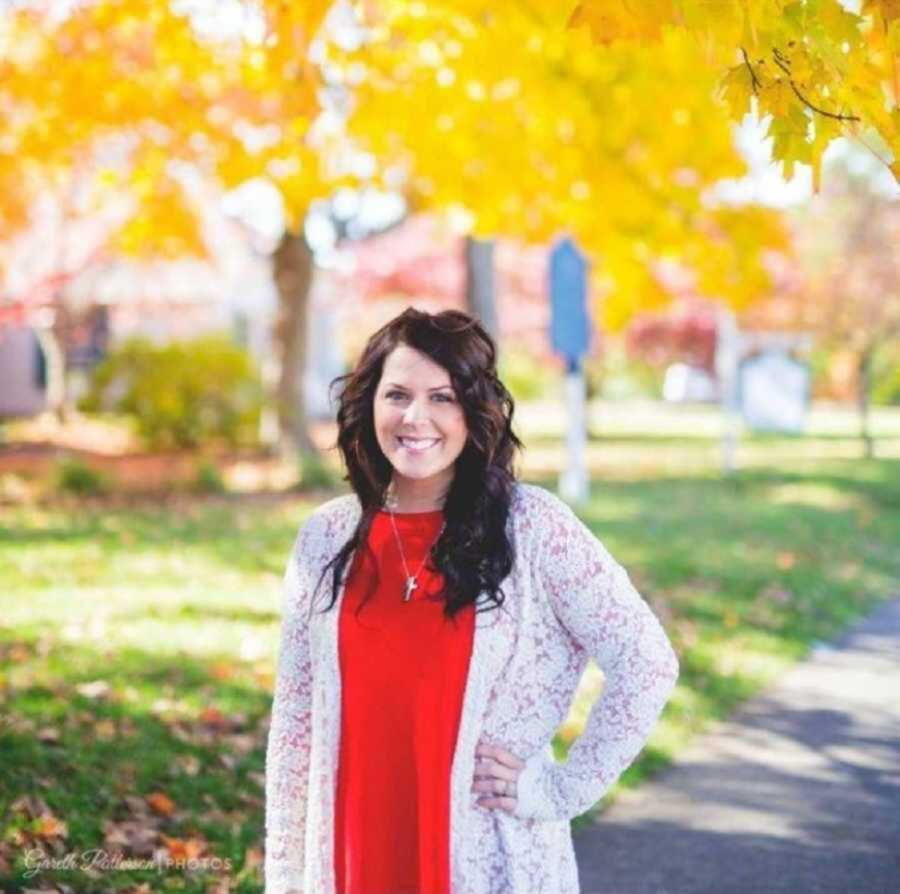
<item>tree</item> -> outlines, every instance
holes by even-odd
[[[0,238],[8,239],[27,224],[36,195],[74,183],[93,190],[97,209],[124,192],[134,199],[133,214],[112,235],[107,249],[150,258],[208,254],[200,233],[201,212],[193,206],[179,173],[185,164],[226,190],[256,176],[266,176],[281,192],[287,226],[283,247],[274,258],[280,301],[279,325],[281,362],[279,414],[283,429],[301,450],[312,449],[306,431],[299,377],[304,363],[306,296],[289,290],[308,288],[309,277],[296,269],[312,265],[301,229],[311,199],[327,192],[310,126],[318,114],[319,73],[310,56],[310,44],[331,3],[321,0],[292,4],[263,0],[246,8],[246,20],[232,33],[212,28],[160,0],[100,0],[77,5],[61,16],[53,4],[39,3],[5,12],[0,23],[0,108],[4,123],[0,136],[0,185],[5,190],[0,212]]]
[[[863,15],[850,14],[835,0],[811,0],[803,4],[768,0],[715,4],[702,0],[556,2],[532,0],[497,6],[478,0],[441,0],[423,5],[396,0],[374,0],[361,6],[366,39],[348,52],[333,52],[328,64],[355,96],[349,127],[361,146],[383,160],[381,183],[403,181],[413,207],[443,207],[469,216],[472,233],[483,236],[504,233],[544,242],[563,229],[574,234],[595,263],[597,293],[607,294],[601,311],[607,327],[620,328],[637,311],[664,305],[669,298],[654,271],[660,259],[674,259],[695,271],[700,292],[741,308],[767,292],[771,284],[761,257],[763,249],[784,244],[776,216],[764,209],[719,207],[707,199],[714,182],[742,170],[730,138],[729,120],[739,120],[751,109],[767,120],[777,159],[818,164],[823,150],[836,136],[850,133],[867,140],[872,130],[896,154],[896,3],[865,2]],[[885,84],[891,85],[892,100],[886,103]]]
[[[625,332],[625,345],[628,353],[654,366],[661,367],[676,362],[684,362],[703,369],[711,375],[715,375],[716,327],[715,307],[707,303],[696,301],[684,301],[675,311],[667,313],[649,313],[636,316]]]
[[[845,165],[830,172],[826,188],[807,205],[790,216],[795,265],[783,279],[785,288],[747,313],[748,324],[777,320],[780,326],[814,333],[825,347],[851,352],[856,364],[856,400],[860,418],[860,430],[866,457],[873,456],[873,442],[869,428],[869,410],[872,362],[879,350],[897,340],[900,331],[900,203],[877,188],[868,174],[853,175]]]
[[[353,95],[349,131],[358,150],[371,153],[377,183],[405,190],[413,207],[450,208],[471,221],[471,236],[486,237],[501,233],[542,242],[566,229],[591,256],[606,325],[621,328],[634,313],[669,301],[655,272],[661,260],[673,260],[694,272],[700,292],[741,308],[770,288],[760,249],[783,242],[778,216],[766,209],[724,207],[708,198],[718,179],[742,173],[729,130],[750,108],[769,118],[777,158],[817,164],[823,149],[838,134],[868,141],[897,174],[897,54],[900,29],[896,0],[862,0],[861,15],[849,12],[836,0],[746,0],[739,5],[695,0],[567,0],[516,0],[500,8],[483,0],[365,0],[353,42],[328,29],[318,53],[311,52],[331,0],[246,0],[238,27],[229,30],[159,0],[86,0],[60,11],[47,2],[15,7],[0,16],[0,189],[0,237],[24,225],[34,193],[81,170],[95,186],[99,202],[114,189],[130,191],[137,211],[116,237],[114,247],[137,253],[203,252],[194,212],[179,183],[176,163],[188,164],[227,189],[262,175],[279,187],[288,224],[274,273],[281,293],[282,417],[284,430],[303,440],[302,391],[297,390],[307,302],[291,289],[306,288],[310,258],[301,227],[309,202],[336,181],[365,181],[326,140],[327,130],[317,128],[320,87]]]
[[[885,145],[888,157],[879,156],[900,181],[900,4],[895,0],[862,0],[858,13],[837,0],[746,0],[740,3],[710,3],[706,0],[659,0],[638,4],[622,0],[586,0],[576,3],[569,24],[584,24],[599,43],[609,44],[621,40],[661,41],[670,28],[694,33],[704,60],[722,70],[720,87],[736,121],[751,110],[768,121],[775,159],[785,162],[788,178],[796,161],[812,164],[817,183],[824,150],[836,136],[852,136],[868,147],[870,135]]]

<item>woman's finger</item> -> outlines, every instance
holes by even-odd
[[[476,749],[476,756],[482,755],[499,761],[503,764],[514,769],[519,769],[524,766],[525,761],[518,757],[507,749],[500,746],[479,745]]]
[[[475,770],[475,778],[487,778],[496,777],[506,779],[516,779],[518,771],[493,760],[476,761]]]
[[[516,791],[514,780],[501,780],[496,777],[479,779],[474,782],[471,790],[474,792],[484,792],[490,794],[504,794],[515,795]],[[514,782],[512,786],[508,788],[510,782]]]

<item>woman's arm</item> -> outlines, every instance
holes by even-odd
[[[305,844],[305,832],[311,734],[311,671],[307,619],[310,588],[304,551],[311,522],[307,521],[297,535],[283,579],[282,618],[280,645],[266,756],[265,849],[265,894],[286,894],[302,891]]]
[[[679,671],[678,659],[659,621],[634,587],[627,574],[566,503],[546,490],[536,503],[537,575],[557,618],[572,639],[591,655],[605,674],[602,694],[593,706],[582,735],[572,744],[565,763],[554,762],[542,751],[528,757],[518,779],[518,800],[514,815],[547,819],[570,819],[586,811],[600,799],[641,751],[676,683]]]

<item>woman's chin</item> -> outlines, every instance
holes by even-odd
[[[394,456],[392,463],[395,471],[407,478],[414,479],[424,479],[431,478],[447,471],[448,467],[443,463],[402,456]]]

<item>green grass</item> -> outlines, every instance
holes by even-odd
[[[65,882],[75,891],[119,891],[145,882],[152,891],[208,892],[218,876],[229,876],[233,892],[260,892],[263,758],[279,625],[280,579],[294,533],[314,503],[297,495],[274,499],[197,498],[180,504],[115,508],[95,500],[74,508],[5,508],[0,531],[0,765],[0,887],[7,891]],[[608,480],[597,480],[581,516],[623,564],[662,620],[681,656],[680,683],[646,749],[601,806],[668,762],[694,733],[772,680],[816,641],[833,636],[880,600],[893,595],[900,570],[900,462],[879,460],[802,463],[775,471],[757,467],[723,480],[710,470],[628,476],[625,465]],[[122,871],[48,870],[26,879],[22,851],[42,840],[49,856],[100,848],[148,857],[164,836],[201,848],[200,856],[230,860],[230,871],[140,870]],[[602,683],[593,667],[584,680],[571,717],[554,742],[562,757]],[[53,836],[37,817],[45,807],[67,826],[65,837]],[[106,835],[123,836],[131,844],[103,845]]]

